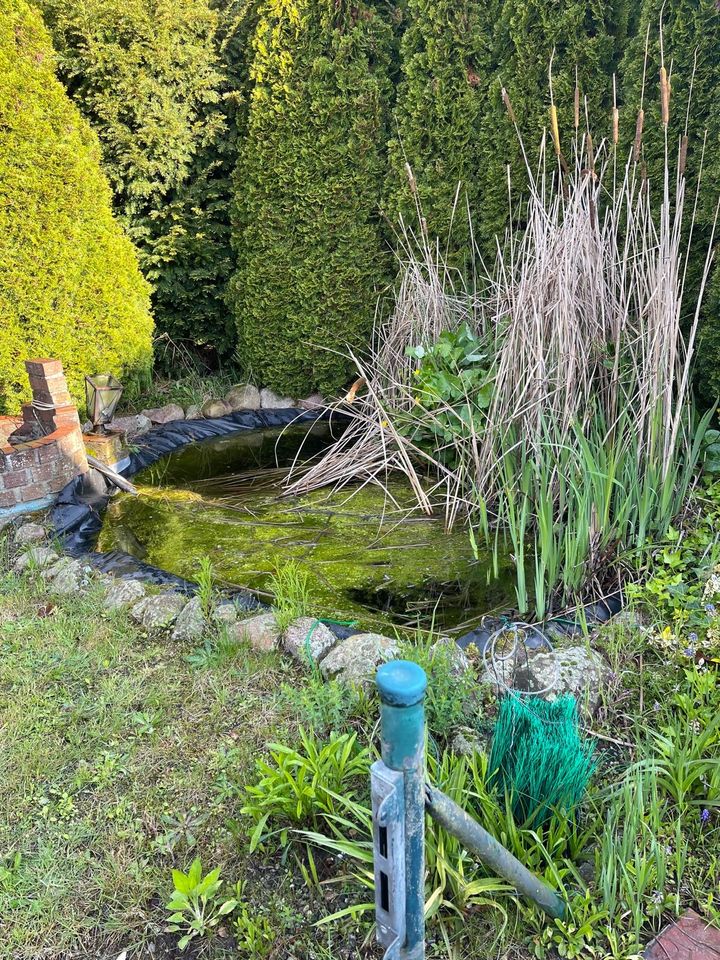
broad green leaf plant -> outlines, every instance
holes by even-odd
[[[216,868],[203,876],[200,858],[195,858],[187,874],[177,870],[172,871],[174,891],[166,907],[170,912],[168,931],[183,934],[177,944],[180,950],[184,950],[193,939],[206,936],[219,924],[222,918],[232,913],[239,904],[235,898],[223,899],[221,892],[223,883],[220,879],[220,869]]]

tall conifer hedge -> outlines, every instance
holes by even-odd
[[[153,305],[159,329],[176,339],[193,341],[228,354],[235,342],[234,326],[225,302],[225,285],[233,270],[229,215],[230,177],[235,160],[234,141],[229,133],[223,98],[227,84],[218,44],[219,12],[206,0],[39,0],[59,54],[61,80],[100,138],[104,167],[114,190],[116,209],[139,251],[143,272],[153,285]]]
[[[661,122],[658,72],[661,62],[660,35],[661,16],[665,63],[672,76],[668,132],[668,146],[673,170],[687,122],[686,174],[688,191],[694,196],[701,165],[702,175],[688,276],[691,291],[697,296],[720,192],[720,13],[715,0],[643,0],[640,23],[635,40],[628,48],[624,62],[624,92],[626,124],[633,134],[641,94],[646,37],[649,33],[644,102],[645,116],[642,161],[660,202],[662,186],[661,175],[666,137]],[[696,366],[696,383],[701,399],[709,404],[720,398],[720,270],[715,262],[711,282],[703,303]],[[691,324],[696,300],[690,296],[685,325]]]
[[[23,363],[29,357],[52,356],[64,362],[70,389],[79,402],[84,399],[83,377],[86,373],[111,372],[124,377],[148,370],[152,355],[152,326],[147,285],[140,274],[133,246],[111,214],[111,192],[100,167],[99,143],[54,75],[55,60],[50,39],[39,15],[22,0],[0,0],[0,408],[13,412],[29,395]]]
[[[235,178],[237,270],[231,294],[239,332],[239,356],[248,373],[282,393],[298,396],[317,388],[331,394],[341,386],[353,368],[346,355],[347,347],[362,348],[368,341],[380,286],[386,275],[388,258],[383,241],[379,210],[384,176],[388,94],[387,66],[391,32],[374,7],[337,0],[265,0],[253,41],[252,91],[246,137],[242,146]]]
[[[416,226],[416,191],[430,235],[449,242],[452,264],[470,268],[473,255],[468,219],[468,205],[475,218],[483,202],[478,175],[485,159],[478,150],[478,138],[487,107],[487,92],[494,64],[493,51],[495,25],[502,5],[501,0],[463,0],[459,3],[440,0],[409,0],[407,13],[408,25],[400,44],[401,69],[392,139],[390,143],[387,210],[395,225],[400,217],[411,226]],[[414,179],[412,187],[405,164],[410,165]]]

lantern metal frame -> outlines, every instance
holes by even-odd
[[[85,376],[85,386],[88,415],[93,425],[94,432],[101,433],[107,433],[107,425],[111,422],[124,389],[123,385],[111,374],[98,374],[91,376]]]

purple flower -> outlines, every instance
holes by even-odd
[[[695,644],[698,640],[698,636],[696,632],[692,632],[688,635],[688,639],[691,644]]]
[[[689,658],[693,658],[695,654],[695,650],[693,646],[689,646],[683,650],[683,655]]]
[[[710,820],[710,812],[708,808],[703,808],[700,817],[702,826],[706,826]]]
[[[713,603],[709,603],[705,605],[705,609],[708,614],[714,615],[716,611],[716,607]]]

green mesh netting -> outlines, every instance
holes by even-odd
[[[542,824],[555,809],[570,814],[583,796],[596,766],[593,743],[580,736],[576,700],[572,695],[565,695],[550,703],[538,697],[522,698],[512,692],[501,700],[493,736],[489,768],[491,772],[489,783],[509,796],[516,820],[534,826]]]

